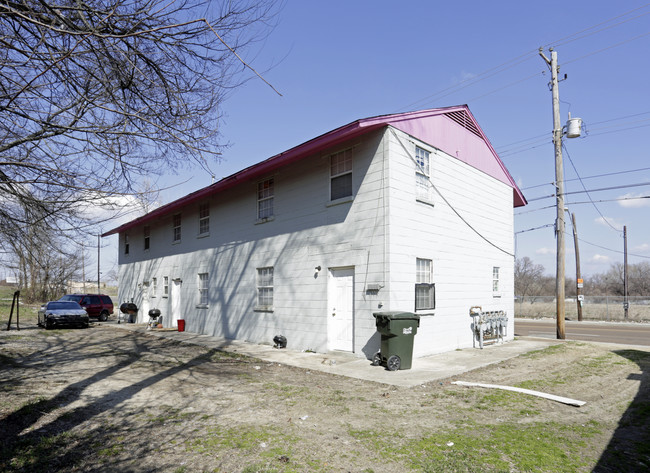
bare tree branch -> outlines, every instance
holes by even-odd
[[[255,42],[266,37],[278,8],[277,0],[13,0],[0,0],[0,250],[17,252],[14,240],[28,234],[36,224],[51,233],[86,229],[91,221],[84,209],[102,202],[109,207],[114,206],[116,196],[135,192],[136,183],[142,176],[154,176],[197,165],[211,175],[210,166],[219,160],[224,144],[218,130],[222,103],[232,90],[251,78],[249,72],[261,77],[243,58]]]

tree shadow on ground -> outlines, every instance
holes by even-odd
[[[650,352],[631,350],[616,350],[615,353],[635,363],[640,367],[641,373],[631,373],[627,378],[641,381],[637,394],[620,420],[617,428],[593,471],[598,473],[613,472],[631,472],[650,471]]]
[[[50,472],[68,470],[83,471],[84,459],[94,450],[91,444],[100,445],[112,435],[101,426],[95,426],[84,432],[84,438],[80,439],[78,435],[69,435],[70,431],[100,415],[111,411],[126,403],[137,394],[163,380],[206,363],[214,363],[220,350],[202,351],[186,362],[176,360],[173,366],[158,372],[78,407],[64,409],[80,399],[84,391],[93,385],[109,378],[121,370],[128,368],[151,352],[150,344],[155,341],[146,339],[141,335],[133,333],[126,336],[131,348],[107,367],[65,387],[52,397],[41,396],[31,399],[21,407],[0,420],[0,472]],[[14,360],[4,370],[20,370],[20,376],[34,377],[39,375],[30,373],[44,356],[48,361],[45,366],[41,365],[39,369],[48,368],[60,363],[78,364],[87,354],[79,352],[85,349],[101,349],[103,354],[113,350],[123,350],[124,338],[119,346],[97,342],[78,340],[69,343],[56,336],[48,343],[49,347],[23,359]],[[20,381],[8,376],[2,376],[3,384],[13,387],[19,386]],[[118,471],[131,471],[128,466],[122,465]],[[229,376],[229,370],[225,367],[222,375]],[[107,466],[106,471],[112,471],[115,465]]]

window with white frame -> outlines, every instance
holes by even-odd
[[[264,310],[271,310],[273,306],[273,267],[257,268],[257,309]]]
[[[173,242],[180,242],[181,238],[181,214],[176,214],[174,215],[173,216],[173,225],[172,223],[173,231]]]
[[[156,297],[157,295],[157,278],[153,277],[152,280],[151,297]]]
[[[149,250],[150,248],[150,226],[146,225],[143,230],[144,242],[144,250]]]
[[[352,196],[352,148],[330,155],[330,198],[332,201],[346,197]]]
[[[163,279],[163,297],[168,297],[169,295],[169,278],[168,276],[164,276]]]
[[[268,219],[274,215],[274,179],[270,178],[258,183],[257,194],[257,217],[259,220]]]
[[[493,267],[492,284],[492,288],[494,295],[498,295],[500,289],[499,288],[499,276],[500,268],[498,267]]]
[[[210,221],[210,207],[208,203],[204,203],[199,206],[199,235],[206,235],[209,233]]]
[[[124,236],[124,254],[128,255],[130,250],[129,240],[129,236],[130,235],[126,234]]]
[[[416,199],[427,202],[431,201],[430,166],[430,152],[417,146],[415,147],[415,156],[417,164],[416,171]]]
[[[208,273],[198,273],[198,281],[199,299],[198,306],[208,306]]]
[[[415,296],[415,310],[422,310],[435,309],[435,284],[432,283],[433,277],[433,269],[432,260],[428,259],[424,259],[416,258],[416,273]]]

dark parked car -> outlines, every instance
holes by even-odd
[[[93,318],[97,318],[101,321],[106,321],[109,315],[113,314],[114,308],[113,302],[108,295],[96,294],[68,294],[58,299],[61,301],[72,301],[76,302],[86,309],[89,317]]]
[[[38,312],[38,326],[44,326],[47,330],[58,325],[74,325],[84,327],[89,327],[89,318],[85,309],[76,302],[72,301],[51,301],[44,304]]]

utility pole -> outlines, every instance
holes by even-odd
[[[550,48],[551,56],[550,61],[544,54],[541,47],[539,53],[551,70],[551,84],[553,115],[553,140],[555,152],[555,175],[556,197],[556,216],[555,229],[557,246],[556,257],[556,311],[557,339],[565,339],[565,244],[564,233],[565,229],[564,212],[564,185],[562,155],[562,143],[563,127],[560,121],[559,86],[558,75],[559,67],[557,61],[557,52]]]
[[[630,307],[630,303],[627,298],[627,226],[623,225],[623,309],[625,312],[625,320],[627,320],[627,311]]]
[[[583,286],[583,281],[581,277],[579,247],[578,242],[576,220],[575,213],[572,213],[572,224],[574,240],[575,255],[576,267],[576,295],[577,311],[578,321],[582,321],[582,303],[583,301],[581,295],[581,290]]]

